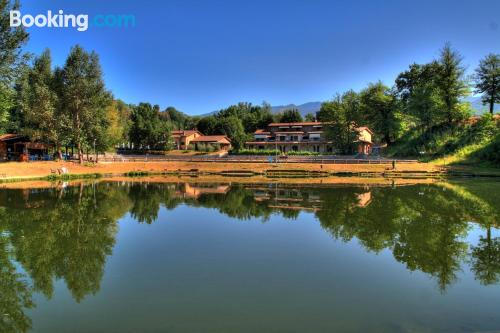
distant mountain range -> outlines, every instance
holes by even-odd
[[[293,104],[276,106],[271,107],[273,113],[278,113],[284,110],[293,108],[298,109],[302,116],[304,116],[309,113],[315,114],[316,112],[320,110],[321,102],[309,102],[303,104],[297,105]],[[483,105],[480,96],[472,97],[473,96],[466,98],[466,101],[470,102],[472,107],[477,115],[480,115],[489,112],[489,105]],[[495,104],[495,112],[500,112],[500,104]]]
[[[309,113],[315,114],[316,112],[320,110],[321,102],[310,102],[298,105],[292,104],[276,106],[271,107],[273,113],[278,113],[284,110],[293,108],[298,110],[302,114],[300,115],[304,116]],[[467,98],[466,97],[466,101],[470,102],[475,114],[480,115],[489,112],[489,105],[483,105],[480,96],[471,97],[471,96]],[[495,104],[495,112],[500,112],[500,104]]]
[[[294,104],[271,106],[271,110],[273,114],[275,114],[288,109],[297,109],[303,117],[309,113],[315,114],[316,112],[320,110],[321,104],[323,102],[309,102],[302,104],[298,105]],[[480,115],[489,112],[489,105],[483,105],[480,96],[472,97],[473,96],[466,98],[466,101],[470,102],[475,114]],[[500,104],[495,104],[495,112],[500,112]],[[216,113],[218,111],[214,111],[201,116],[206,116],[211,115]]]
[[[321,102],[310,102],[298,105],[293,104],[274,106],[270,107],[273,114],[289,109],[297,109],[302,116],[304,116],[309,113],[315,114],[316,112],[320,110],[321,104]]]

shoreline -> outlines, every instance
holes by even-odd
[[[81,165],[75,162],[58,161],[38,161],[36,162],[6,162],[0,164],[0,180],[8,181],[14,179],[28,179],[50,177],[49,178],[86,176],[99,174],[109,176],[160,174],[213,174],[246,176],[257,175],[267,175],[272,176],[300,174],[309,176],[346,175],[375,175],[396,176],[400,174],[439,175],[443,170],[439,166],[423,163],[407,163],[398,165],[394,171],[390,165],[384,164],[330,164],[308,163],[277,163],[249,162],[244,163],[234,162],[210,162],[176,161],[101,162],[93,164],[85,163]],[[56,170],[63,168],[67,170],[67,175],[58,175]]]
[[[395,187],[422,184],[437,184],[444,180],[440,178],[395,178],[373,177],[339,177],[331,176],[319,178],[284,178],[276,179],[263,176],[242,177],[215,175],[202,175],[198,176],[188,175],[147,175],[145,176],[116,176],[88,178],[59,179],[53,180],[42,179],[0,183],[0,189],[31,189],[58,188],[68,186],[74,186],[90,184],[96,181],[103,182],[142,183],[178,183],[201,184],[231,184],[236,183],[246,185],[278,184],[281,186],[304,186],[321,187],[325,186],[329,187],[334,186],[340,187],[344,186],[375,187]]]
[[[364,178],[407,179],[440,178],[459,176],[500,177],[500,170],[484,170],[480,168],[441,167],[431,163],[408,163],[397,165],[395,171],[388,164],[329,164],[307,163],[280,163],[276,164],[266,163],[205,162],[194,162],[172,161],[152,162],[101,162],[94,164],[80,164],[73,162],[8,162],[0,164],[0,183],[4,183],[39,180],[67,180],[91,178],[100,178],[146,176],[211,176],[243,178],[254,177],[264,177],[269,181],[288,178],[323,179],[331,177],[344,178],[353,177]],[[61,175],[56,172],[63,167],[67,169],[67,173]]]

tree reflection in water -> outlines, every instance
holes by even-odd
[[[179,204],[217,209],[220,213],[239,220],[258,218],[265,222],[274,214],[279,214],[288,219],[297,219],[301,211],[315,214],[322,227],[336,239],[347,241],[355,239],[368,251],[378,252],[390,248],[395,259],[405,264],[408,269],[421,271],[435,278],[442,293],[455,281],[464,263],[469,263],[478,281],[483,284],[494,284],[500,281],[500,239],[492,236],[491,230],[498,227],[500,209],[492,197],[500,193],[500,184],[488,182],[484,189],[479,182],[469,189],[468,183],[388,187],[346,186],[299,186],[279,184],[244,184],[96,182],[85,185],[63,186],[47,189],[0,190],[0,332],[26,332],[31,326],[30,320],[24,313],[25,309],[33,307],[32,292],[40,292],[50,299],[54,292],[54,280],[63,279],[76,302],[99,291],[107,256],[112,253],[117,231],[117,221],[127,213],[140,223],[155,223],[160,207],[174,210]],[[484,226],[486,236],[481,236],[478,244],[470,245],[466,239],[472,221]],[[16,263],[21,266],[26,275],[17,272]]]

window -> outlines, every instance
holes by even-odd
[[[310,134],[310,136],[311,140],[315,141],[319,141],[321,136],[319,133],[314,133]]]

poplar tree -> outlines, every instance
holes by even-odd
[[[34,62],[33,67],[29,69],[19,84],[18,95],[19,106],[24,118],[24,123],[21,131],[33,140],[38,140],[54,144],[58,153],[59,158],[61,158],[61,145],[67,130],[68,123],[66,115],[62,113],[59,104],[59,97],[57,93],[57,86],[56,77],[51,67],[51,57],[50,52],[47,48]]]
[[[95,140],[101,140],[101,132],[105,130],[107,125],[106,112],[106,107],[111,103],[111,94],[106,90],[102,77],[102,72],[97,54],[94,52],[88,53],[78,45],[72,48],[61,73],[62,86],[62,105],[72,123],[71,130],[71,138],[76,146],[78,152],[80,164],[83,162],[83,151],[84,147],[90,148],[95,144]]]
[[[444,105],[444,115],[448,124],[454,123],[452,121],[465,119],[468,115],[466,106],[461,100],[469,95],[469,87],[464,75],[465,69],[462,64],[462,56],[456,51],[451,48],[450,44],[446,44],[441,51],[440,59],[438,59],[439,69],[436,82],[440,97]]]

